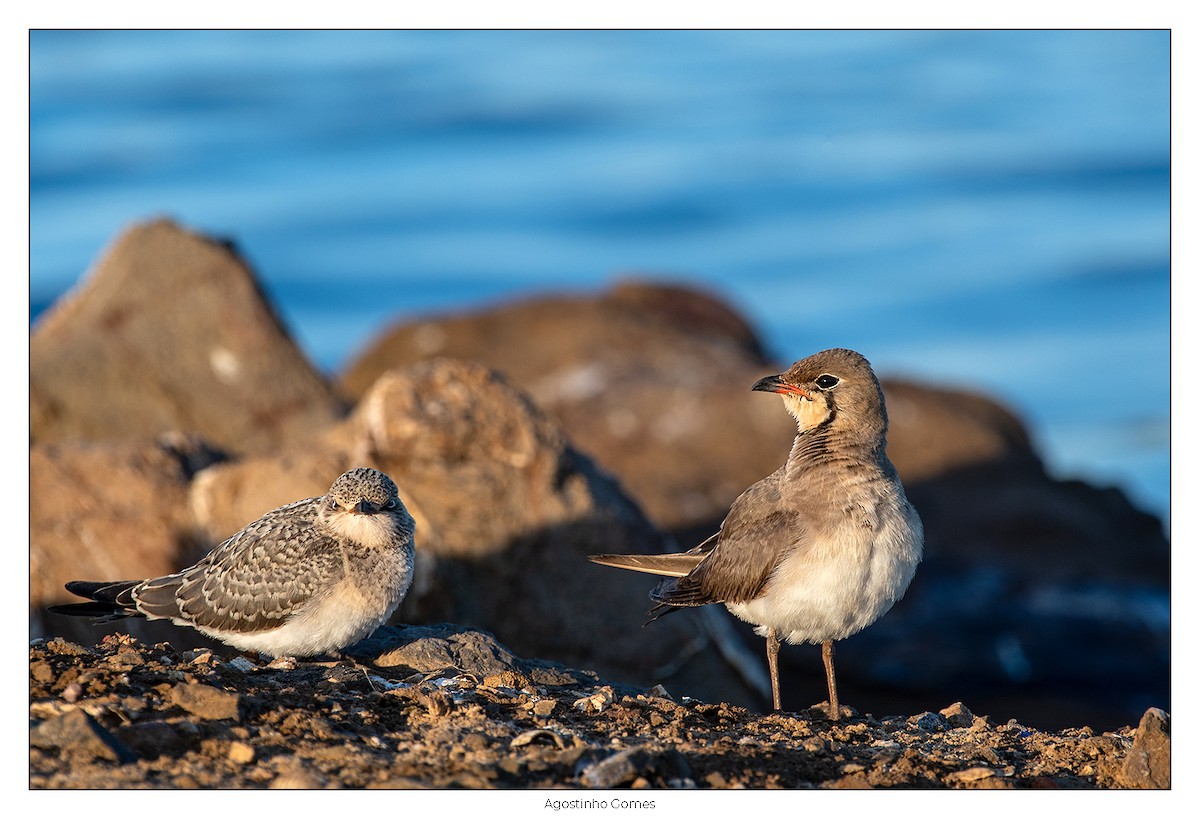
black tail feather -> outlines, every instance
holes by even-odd
[[[687,578],[668,577],[659,582],[649,593],[650,598],[656,603],[646,614],[651,618],[642,627],[667,615],[684,608],[705,605],[713,601],[705,599],[698,599],[697,595],[688,591],[680,592],[679,585],[687,580]],[[692,585],[691,589],[696,589],[696,585]]]
[[[96,623],[103,623],[121,620],[133,616],[140,616],[138,612],[125,609],[110,603],[96,602],[87,602],[89,603],[67,604],[50,606],[47,610],[52,613],[73,616],[92,617]]]
[[[64,586],[68,591],[80,597],[86,598],[91,602],[50,606],[47,610],[53,613],[74,616],[82,616],[95,618],[97,622],[109,622],[133,616],[141,616],[139,612],[124,601],[119,600],[120,596],[141,581],[70,581]]]
[[[671,605],[664,603],[658,603],[645,613],[650,618],[643,625],[643,627],[665,616],[681,609],[681,607]]]
[[[71,581],[65,584],[66,590],[78,596],[99,602],[116,603],[118,595],[136,585],[141,581],[124,580],[126,581]]]

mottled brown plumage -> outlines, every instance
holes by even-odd
[[[66,589],[93,602],[52,607],[54,612],[113,620],[131,616],[170,620],[242,649],[274,655],[313,655],[335,650],[364,637],[388,617],[406,593],[412,579],[414,525],[390,478],[375,469],[357,468],[339,477],[325,496],[298,501],[273,510],[236,533],[194,565],[178,573],[140,581],[93,582],[73,580]]]

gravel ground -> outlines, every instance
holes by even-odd
[[[795,713],[761,714],[730,705],[675,698],[660,688],[645,691],[600,680],[594,673],[515,658],[485,633],[462,630],[440,637],[426,629],[390,629],[368,654],[318,660],[262,662],[203,649],[177,650],[167,643],[148,645],[120,635],[88,648],[58,638],[30,645],[30,789],[454,788],[481,789],[747,788],[1090,789],[1170,787],[1170,717],[1150,708],[1139,727],[1099,734],[1086,727],[1046,733],[1010,721],[1000,725],[956,702],[937,713],[878,717],[844,708],[842,721],[833,724],[818,707]],[[434,659],[403,652],[419,644],[436,649]],[[463,645],[446,642],[471,637],[472,664]],[[447,656],[457,664],[430,670]]]

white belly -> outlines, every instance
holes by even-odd
[[[863,538],[863,528],[847,525],[824,542],[811,544],[786,558],[768,580],[760,596],[748,602],[726,605],[735,616],[758,627],[755,632],[764,637],[768,627],[775,628],[780,637],[790,643],[814,643],[843,639],[863,629],[891,608],[908,587],[920,559],[922,539],[919,520],[914,513],[910,516],[899,514],[885,517],[873,538]]]
[[[410,570],[402,582],[402,587],[390,589],[372,589],[368,595],[352,584],[343,581],[327,595],[319,599],[275,629],[260,632],[244,633],[197,627],[201,632],[244,651],[254,651],[273,656],[311,656],[338,650],[367,636],[382,624],[392,614],[407,591],[412,575]]]

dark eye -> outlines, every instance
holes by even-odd
[[[398,508],[398,499],[393,498],[388,500],[384,507],[385,509],[392,510]]]
[[[832,389],[834,387],[839,383],[839,379],[833,375],[827,374],[822,374],[815,380],[815,384],[820,388],[824,390]]]

